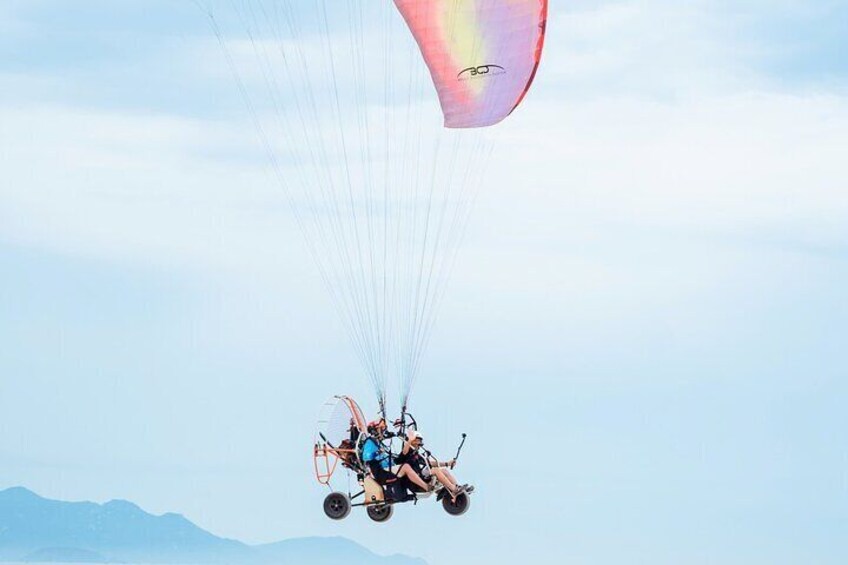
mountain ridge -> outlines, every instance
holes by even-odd
[[[346,538],[340,537],[319,538],[315,537],[288,539],[261,545],[249,545],[237,540],[220,537],[202,529],[180,514],[170,512],[159,515],[150,514],[133,502],[117,499],[100,504],[88,501],[70,502],[45,498],[24,487],[13,487],[0,491],[0,562],[60,562],[210,565],[222,563],[243,563],[249,565],[263,565],[283,563],[308,563],[320,565],[343,562],[350,565],[426,565],[423,560],[402,555],[381,556]]]

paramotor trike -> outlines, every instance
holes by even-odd
[[[395,504],[411,502],[416,503],[420,500],[435,496],[449,515],[458,516],[464,514],[470,506],[470,493],[463,492],[455,496],[432,474],[430,478],[432,490],[425,492],[415,492],[407,488],[406,482],[397,477],[378,482],[362,459],[362,445],[370,436],[361,410],[354,400],[346,396],[335,396],[325,404],[319,422],[313,453],[316,477],[319,482],[333,491],[324,498],[323,508],[326,515],[333,520],[342,520],[349,515],[353,507],[365,507],[369,518],[376,522],[385,522],[391,518]],[[340,465],[348,475],[355,475],[359,490],[355,493],[334,490],[332,480]],[[386,434],[385,440],[389,441],[403,434]]]

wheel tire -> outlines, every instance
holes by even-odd
[[[393,515],[393,505],[374,505],[367,507],[367,513],[370,519],[376,522],[380,523],[388,521]]]
[[[470,497],[465,492],[456,497],[455,501],[448,493],[442,500],[442,504],[445,511],[452,516],[460,516],[466,513],[470,506]]]
[[[323,504],[324,512],[330,519],[337,520],[341,520],[347,517],[351,511],[351,505],[348,496],[342,493],[337,492],[333,492],[326,497]]]

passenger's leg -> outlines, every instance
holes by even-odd
[[[435,467],[430,470],[436,477],[451,493],[456,493],[457,485],[453,477],[442,468],[435,468]]]
[[[407,464],[402,465],[397,473],[397,477],[405,477],[417,486],[418,486],[425,492],[429,491],[430,489],[429,485],[416,473],[415,474],[414,470]]]
[[[443,467],[440,470],[449,480],[455,484],[458,484],[458,482],[452,474],[447,468]]]

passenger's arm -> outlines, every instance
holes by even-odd
[[[456,463],[455,459],[443,463],[439,461],[434,457],[430,457],[429,462],[431,467],[446,468],[454,468]]]

